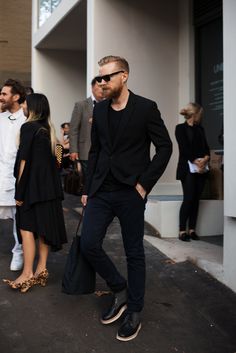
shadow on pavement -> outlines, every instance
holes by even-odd
[[[110,295],[98,296],[94,294],[82,296],[69,296],[61,292],[61,279],[68,250],[78,222],[78,213],[73,209],[79,207],[79,198],[67,194],[63,205],[69,242],[61,252],[50,254],[48,265],[50,276],[48,284],[45,288],[35,287],[26,294],[22,294],[7,287],[4,283],[0,282],[0,352],[5,353],[131,353],[236,353],[236,294],[189,262],[175,264],[151,245],[145,241],[147,269],[145,308],[142,315],[143,320],[141,333],[134,341],[123,343],[115,339],[119,323],[104,327],[99,321],[100,314],[111,299]],[[12,222],[8,220],[0,220],[0,278],[14,278],[18,275],[9,271],[13,241],[11,233]],[[120,233],[119,223],[116,219],[110,227],[105,243],[105,248],[123,274],[127,271]],[[97,277],[97,290],[108,290],[102,279]]]

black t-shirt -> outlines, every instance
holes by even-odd
[[[117,111],[115,110],[110,106],[109,108],[108,117],[109,132],[110,134],[112,144],[113,144],[119,127],[120,121],[124,112],[125,109]],[[112,173],[111,169],[110,169],[102,185],[99,190],[102,191],[114,191],[118,190],[123,189],[131,186],[129,186],[118,181]]]

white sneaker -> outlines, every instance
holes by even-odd
[[[18,271],[22,269],[23,267],[23,254],[13,254],[12,260],[10,266],[10,270],[13,271]]]

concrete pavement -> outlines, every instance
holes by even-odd
[[[108,304],[111,299],[110,295],[98,296],[94,294],[82,296],[69,296],[61,292],[61,278],[70,243],[60,252],[50,254],[48,265],[50,276],[48,284],[45,288],[35,287],[24,295],[7,287],[4,283],[0,282],[0,353],[7,353],[139,353],[236,353],[236,294],[231,291],[208,274],[188,261],[175,263],[145,240],[145,245],[147,268],[146,303],[142,316],[142,329],[136,339],[130,342],[120,342],[115,339],[118,323],[104,327],[99,321],[100,313]],[[14,278],[18,275],[13,273],[8,269],[11,257],[10,251],[13,243],[11,232],[11,220],[0,220],[0,278]],[[116,219],[110,227],[105,243],[106,250],[122,272],[126,272],[125,256],[123,251],[119,225]],[[77,197],[67,195],[64,203],[66,226],[70,241],[74,234],[78,219],[78,214],[75,210],[79,205]],[[102,279],[97,277],[97,290],[103,290],[107,289]],[[153,236],[153,230],[147,227],[145,231],[148,238]]]

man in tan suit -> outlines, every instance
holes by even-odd
[[[93,108],[95,104],[103,99],[103,90],[94,78],[91,83],[91,88],[92,92],[91,96],[84,100],[76,103],[75,104],[70,123],[70,133],[69,137],[70,143],[70,160],[74,161],[79,159],[82,167],[83,174],[85,175],[86,169],[87,167],[88,155],[91,143],[90,137],[92,120],[93,112]]]

